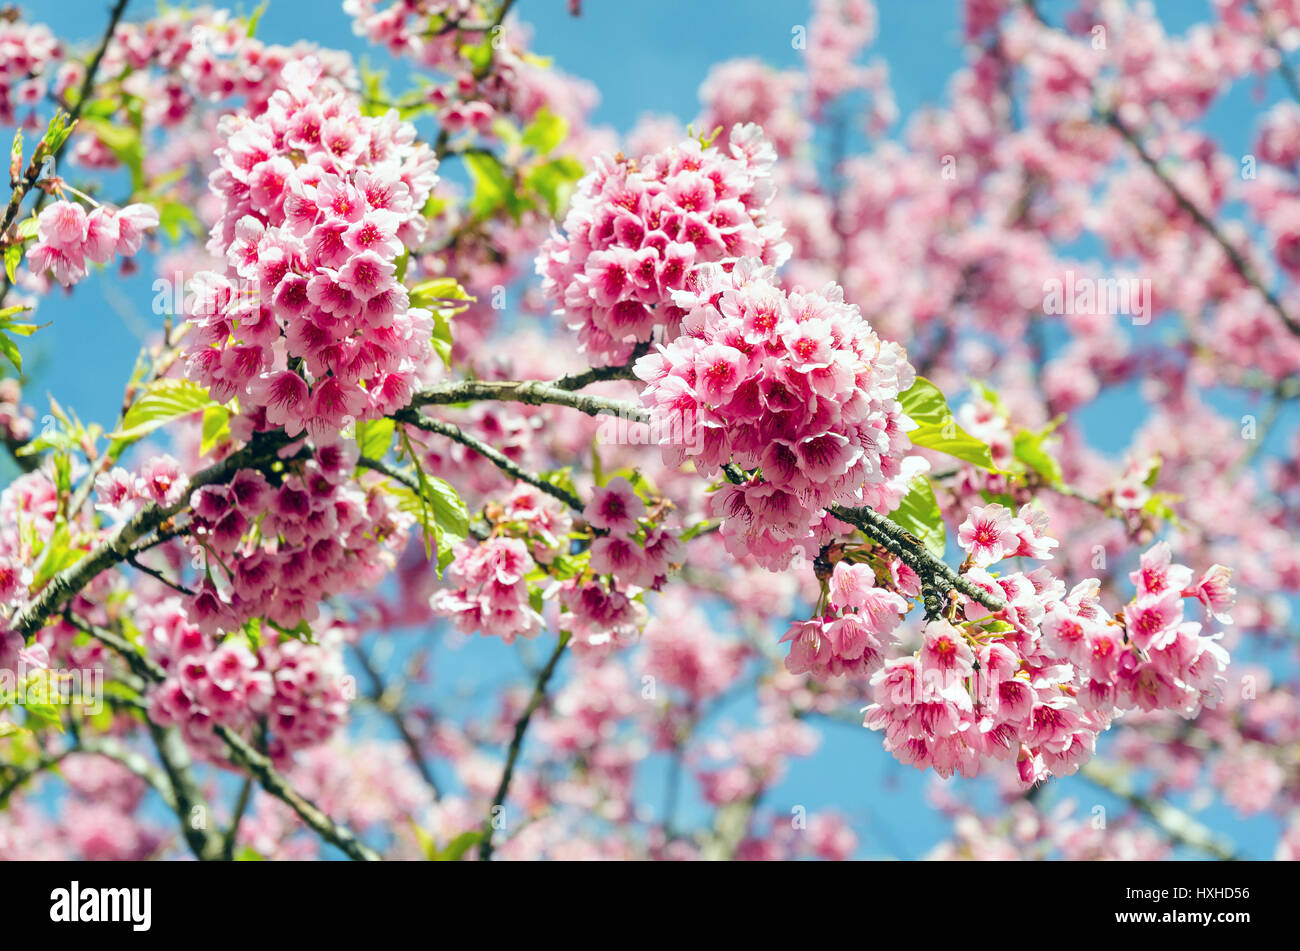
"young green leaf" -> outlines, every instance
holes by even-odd
[[[909,485],[909,489],[896,510],[890,514],[890,518],[921,541],[932,554],[939,558],[943,558],[946,547],[946,532],[941,511],[929,479],[924,476],[917,476]]]
[[[942,452],[985,469],[996,471],[989,446],[968,433],[958,425],[941,391],[928,380],[918,376],[913,386],[898,397],[903,410],[918,426],[907,434],[914,445]]]

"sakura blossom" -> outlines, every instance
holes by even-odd
[[[1194,11],[1142,3],[816,0],[799,13],[753,3],[740,30],[726,4],[702,5],[685,24],[664,8],[478,0],[344,0],[327,8],[281,0],[260,11],[122,3],[79,35],[39,8],[0,10],[0,122],[11,127],[0,296],[0,859],[34,860],[359,860],[1295,860],[1300,854],[1296,599],[1299,592],[1300,138],[1294,4],[1224,0]],[[85,670],[98,677],[97,704],[38,693]],[[1056,307],[1059,288],[1134,288],[1122,308],[1100,295]],[[1071,921],[1105,910],[1119,875],[1099,878]],[[667,59],[653,38],[686,30],[693,37]]]

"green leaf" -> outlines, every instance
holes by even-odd
[[[706,531],[714,529],[719,523],[714,520],[706,520],[694,524],[690,526],[680,535],[680,542],[687,542]]]
[[[160,226],[174,244],[182,239],[182,228],[197,236],[203,231],[202,224],[191,207],[181,202],[170,200],[166,200],[158,203]]]
[[[246,34],[249,39],[254,37],[260,19],[267,9],[270,0],[263,0],[249,18],[247,22],[246,30]]]
[[[1174,493],[1162,492],[1154,492],[1143,506],[1142,511],[1161,521],[1172,523],[1181,527],[1181,523],[1174,508],[1173,503],[1181,500],[1182,496]]]
[[[259,650],[261,645],[261,619],[257,617],[253,617],[244,623],[242,630],[244,635],[253,651]]]
[[[32,583],[32,588],[37,589],[55,575],[79,561],[85,553],[82,549],[72,548],[69,529],[66,520],[60,519],[54,531],[42,550],[43,556]]]
[[[45,157],[59,152],[77,124],[77,120],[68,123],[70,116],[66,113],[59,110],[49,122],[46,132],[37,147],[33,159],[39,164]]]
[[[18,373],[22,374],[22,358],[18,347],[14,340],[5,333],[0,332],[0,352],[15,368]]]
[[[1022,430],[1014,435],[1014,457],[1030,469],[1038,473],[1049,486],[1058,486],[1063,484],[1063,475],[1059,462],[1045,449],[1045,442],[1059,424],[1059,418],[1040,431]]]
[[[541,197],[545,203],[546,209],[552,217],[558,217],[566,207],[575,185],[583,177],[584,169],[580,162],[571,157],[565,156],[544,163],[535,167],[528,172],[525,178],[527,188]]]
[[[468,850],[481,842],[482,834],[481,830],[463,832],[454,838],[440,851],[436,851],[430,858],[435,861],[459,861]]]
[[[913,386],[898,397],[904,411],[917,425],[917,429],[907,434],[914,445],[942,452],[985,469],[997,471],[992,461],[990,448],[958,425],[941,391],[928,380],[918,376]]]
[[[317,643],[309,622],[301,619],[293,628],[287,628],[268,617],[265,622],[280,633],[282,644],[287,638],[310,644]]]
[[[457,301],[476,301],[454,277],[438,277],[421,282],[409,291],[411,305],[432,308],[434,323],[432,342],[435,349],[445,366],[450,367],[453,344],[453,336],[450,318],[468,308],[468,303],[456,305]]]
[[[377,420],[361,421],[356,424],[356,440],[361,455],[374,460],[380,460],[387,454],[392,442],[395,429],[394,421],[387,418]]]
[[[142,394],[130,408],[124,417],[121,430],[109,434],[110,438],[123,443],[130,443],[173,420],[217,404],[211,398],[206,389],[188,380],[167,378],[155,381],[147,386]]]
[[[418,307],[439,307],[449,302],[460,301],[477,301],[454,277],[439,277],[423,281],[409,290],[410,305]]]
[[[547,155],[566,139],[568,132],[568,123],[564,118],[555,114],[548,107],[542,107],[524,132],[521,140],[523,145],[533,149],[540,155]]]
[[[426,476],[426,495],[429,499],[438,525],[448,532],[462,539],[468,534],[469,518],[467,510],[456,489],[449,483],[437,477]]]
[[[1153,488],[1158,480],[1162,468],[1163,462],[1161,455],[1157,453],[1148,463],[1149,467],[1147,475],[1142,483],[1149,488]]]
[[[133,192],[138,192],[143,188],[145,180],[143,165],[144,157],[144,144],[139,130],[127,125],[96,118],[87,118],[83,120],[105,147],[130,171]]]
[[[472,219],[481,220],[490,218],[504,208],[516,222],[530,205],[526,198],[518,194],[514,184],[495,155],[488,152],[475,151],[462,154],[473,183],[473,193],[469,202],[469,209]]]
[[[431,861],[435,860],[438,853],[436,841],[433,836],[422,827],[412,820],[411,826],[416,837],[417,843],[426,859]]]
[[[447,368],[451,368],[451,356],[454,344],[451,323],[445,310],[440,309],[433,312],[434,326],[432,336],[433,348]]]
[[[52,450],[66,452],[76,447],[77,441],[74,435],[62,429],[56,427],[29,441],[14,453],[19,456],[29,456]]]
[[[483,40],[474,46],[464,45],[460,47],[459,52],[462,57],[469,61],[473,68],[476,75],[482,76],[490,68],[493,58],[493,49],[490,35],[485,34]]]
[[[5,272],[11,285],[16,281],[16,269],[22,258],[22,246],[18,242],[4,246],[4,266]]]
[[[415,514],[422,524],[426,558],[432,558],[436,552],[439,573],[450,562],[452,546],[467,537],[469,524],[468,512],[456,489],[444,480],[426,475],[406,433],[402,431],[400,437],[403,451],[413,465],[419,488],[418,493],[403,483],[395,483],[390,489],[398,498],[399,509]]]
[[[943,558],[946,547],[946,532],[941,511],[929,479],[924,476],[917,476],[909,485],[909,489],[896,510],[890,514],[890,518],[921,541],[932,554],[939,558]]]
[[[60,734],[64,732],[63,722],[59,705],[54,703],[43,703],[25,702],[23,706],[29,726],[36,725],[56,728]]]
[[[492,124],[493,134],[508,146],[517,146],[521,144],[522,137],[518,128],[511,122],[503,118],[496,118]]]
[[[206,455],[213,449],[229,440],[230,435],[229,423],[231,415],[230,411],[227,407],[212,403],[204,407],[200,453]]]

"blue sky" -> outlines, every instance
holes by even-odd
[[[626,130],[645,112],[674,114],[686,121],[697,113],[697,88],[712,64],[734,57],[756,56],[776,65],[794,66],[798,55],[790,46],[791,27],[808,22],[809,5],[801,0],[655,0],[651,3],[587,0],[581,19],[567,15],[567,0],[519,0],[517,13],[535,28],[534,47],[567,71],[594,81],[603,96],[595,120]],[[46,391],[86,419],[111,424],[142,338],[160,329],[161,321],[150,309],[152,269],[144,259],[141,274],[125,280],[112,273],[94,275],[68,296],[57,293],[40,305],[40,322],[54,322],[26,344],[31,379],[26,398],[44,413]],[[945,825],[924,803],[929,778],[898,764],[882,750],[878,736],[850,726],[826,725],[822,750],[810,760],[800,761],[767,801],[774,810],[836,808],[848,814],[863,842],[862,855],[920,856],[944,835]],[[888,60],[899,106],[904,118],[922,104],[941,101],[947,79],[962,60],[957,0],[880,0],[880,35],[874,53]],[[364,54],[339,3],[322,0],[272,0],[257,31],[268,41],[290,43],[302,38]],[[470,679],[520,683],[525,675],[512,650],[480,638],[457,650],[437,647],[439,684],[446,686]],[[47,0],[25,6],[32,17],[49,23],[60,36],[90,42],[107,18],[106,0]],[[1135,393],[1124,389],[1105,396],[1089,412],[1089,428],[1099,443],[1113,448],[1125,444],[1135,420]],[[1231,149],[1248,150],[1257,103],[1244,89],[1215,109],[1208,126]],[[1276,828],[1270,820],[1242,820],[1219,808],[1202,815],[1256,858],[1270,855]],[[1079,779],[1054,782],[1044,795],[1054,798],[1076,797],[1084,814],[1095,804],[1118,805]],[[1209,6],[1201,0],[1166,2],[1157,5],[1172,29],[1180,28]],[[658,804],[662,779],[656,764],[647,780],[651,804]],[[140,16],[153,10],[148,0],[134,0],[127,14]],[[987,797],[988,790],[966,783],[959,793]],[[381,65],[385,55],[370,50],[372,64]]]

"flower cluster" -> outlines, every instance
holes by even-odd
[[[809,673],[820,680],[841,674],[859,678],[871,677],[883,664],[889,641],[909,607],[908,603],[899,593],[877,585],[873,570],[867,565],[840,561],[835,566],[829,582],[829,607],[833,610],[811,620],[794,622],[781,640],[791,644],[785,663],[786,669],[794,674]]]
[[[249,115],[261,114],[280,83],[282,69],[291,62],[309,53],[319,59],[325,76],[345,83],[357,81],[350,56],[344,52],[319,49],[305,42],[289,47],[265,43],[249,35],[247,22],[222,10],[204,9],[168,9],[145,21],[120,23],[106,52],[103,68],[108,76],[129,72],[123,85],[142,100],[146,122],[165,127],[175,126],[196,112],[196,104],[242,98]],[[113,160],[112,152],[92,133],[79,139],[76,158],[89,164],[101,164],[100,159]]]
[[[560,505],[531,484],[519,482],[503,503],[499,521],[509,526],[513,533],[525,538],[529,543],[531,556],[538,564],[549,564],[561,550],[572,528],[572,518]]]
[[[646,519],[646,506],[627,479],[621,476],[611,479],[606,485],[596,487],[583,513],[589,525],[597,532],[590,549],[590,568],[597,575],[608,575],[623,588],[657,589],[664,583],[671,568],[682,561],[682,544],[673,532]]]
[[[636,361],[635,374],[647,384],[640,397],[650,413],[652,428],[694,436],[663,447],[665,462],[675,466],[689,457],[701,473],[712,474],[733,459],[745,470],[762,469],[761,477],[725,487],[714,495],[715,513],[724,519],[722,533],[734,555],[752,554],[770,570],[781,570],[822,522],[825,508],[836,502],[890,510],[899,502],[901,463],[910,443],[903,431],[908,424],[895,397],[912,385],[915,376],[902,347],[880,339],[833,283],[819,292],[786,293],[777,284],[773,269],[746,258],[728,272],[716,264],[702,267],[690,288],[675,292],[672,299],[683,311],[681,336]]]
[[[955,771],[974,776],[986,758],[1015,763],[1020,780],[1027,784],[1076,771],[1094,752],[1098,734],[1125,710],[1172,710],[1188,718],[1217,701],[1229,655],[1217,642],[1222,635],[1203,636],[1201,623],[1184,619],[1184,599],[1201,600],[1210,616],[1223,620],[1234,596],[1224,568],[1216,565],[1194,583],[1191,569],[1171,563],[1170,547],[1162,541],[1142,556],[1140,569],[1131,575],[1138,592],[1119,617],[1111,617],[1102,606],[1095,578],[1069,590],[1045,568],[994,576],[980,566],[970,569],[969,579],[1006,600],[1006,608],[989,617],[974,601],[966,601],[960,610],[979,621],[959,621],[955,614],[928,622],[918,651],[887,660],[871,679],[873,704],[866,709],[865,726],[885,731],[884,745],[901,761],[949,776]],[[1043,524],[994,504],[972,511],[960,529],[959,542],[975,564],[990,565],[1007,557],[1048,558],[1055,541],[1042,535]]]
[[[508,537],[492,537],[475,546],[463,541],[455,547],[453,561],[448,570],[448,579],[454,587],[441,589],[432,596],[430,603],[435,613],[452,618],[457,628],[467,634],[476,631],[499,637],[511,644],[516,636],[535,637],[543,628],[543,619],[531,605],[527,576],[535,567],[524,540]]]
[[[692,140],[639,160],[602,156],[595,160],[595,170],[579,182],[564,222],[564,234],[552,236],[540,251],[535,268],[543,280],[543,291],[565,316],[568,326],[578,332],[582,350],[597,364],[625,361],[637,343],[650,340],[655,327],[663,327],[666,340],[676,336],[683,311],[669,301],[673,293],[688,286],[691,273],[704,263],[756,257],[773,266],[783,263],[790,249],[781,239],[783,229],[764,214],[773,194],[771,167],[777,155],[756,125],[733,127],[730,136],[730,155]]]
[[[581,577],[563,581],[559,586],[558,595],[560,605],[559,628],[573,635],[574,649],[581,652],[600,654],[612,648],[622,647],[634,640],[646,622],[647,612],[642,601],[599,578]]]
[[[119,466],[97,476],[94,483],[97,510],[102,512],[114,522],[120,522],[131,516],[144,504],[153,503],[164,507],[173,505],[187,497],[189,478],[182,470],[178,461],[166,454],[148,459],[134,475],[124,468]]]
[[[0,439],[13,446],[25,442],[32,437],[33,430],[32,420],[35,414],[34,409],[22,402],[22,386],[17,379],[11,377],[0,380]]]
[[[418,63],[422,73],[441,74],[438,82],[429,82],[422,90],[424,96],[435,108],[439,127],[451,135],[470,129],[489,135],[496,120],[515,118],[528,122],[544,107],[569,120],[594,107],[595,90],[551,68],[543,68],[527,47],[531,31],[511,20],[500,21],[501,5],[480,0],[344,0],[343,11],[352,17],[354,33],[384,47],[395,57],[408,57]],[[490,45],[491,69],[484,70],[478,57]]]
[[[220,165],[210,182],[224,209],[209,238],[208,249],[228,261],[228,275],[205,274],[198,284],[192,309],[195,329],[187,355],[187,373],[223,402],[238,394],[245,412],[265,411],[265,421],[294,435],[306,428],[318,439],[334,434],[348,421],[384,416],[404,407],[433,364],[431,314],[409,306],[409,296],[395,274],[405,244],[418,244],[426,227],[421,211],[436,180],[436,157],[426,145],[415,143],[415,129],[391,112],[381,117],[362,117],[354,97],[318,84],[320,65],[309,57],[284,68],[285,89],[275,92],[260,118],[228,116],[221,120],[228,144],[217,153]]]
[[[265,719],[269,752],[278,759],[288,752],[324,742],[345,722],[350,698],[342,654],[345,630],[336,624],[324,627],[317,643],[271,637],[256,646],[239,637],[218,641],[190,621],[180,599],[172,597],[141,607],[137,615],[147,652],[166,672],[166,678],[151,688],[147,699],[151,720],[163,726],[175,726],[191,747],[218,758],[224,745],[212,728],[219,723],[248,737],[260,717]]]
[[[46,72],[51,63],[61,58],[63,53],[60,43],[45,24],[27,24],[0,18],[0,124],[7,126],[17,125],[17,108],[24,105],[34,107],[41,102],[46,93],[47,83]]]
[[[106,206],[97,206],[89,214],[76,202],[59,200],[44,208],[38,217],[37,240],[27,252],[28,265],[33,273],[51,272],[56,280],[68,288],[88,275],[87,261],[102,264],[110,263],[116,255],[131,257],[141,248],[146,231],[156,227],[160,220],[157,210],[148,204],[135,203],[116,210]]]
[[[373,587],[390,571],[408,535],[413,518],[400,512],[391,498],[377,488],[367,491],[348,480],[351,470],[341,444],[323,448],[275,487],[257,470],[240,470],[228,484],[203,486],[192,495],[194,538],[208,557],[208,573],[187,605],[189,616],[204,634],[238,631],[247,620],[263,616],[282,629],[291,630],[317,621],[320,601],[333,594]]]

